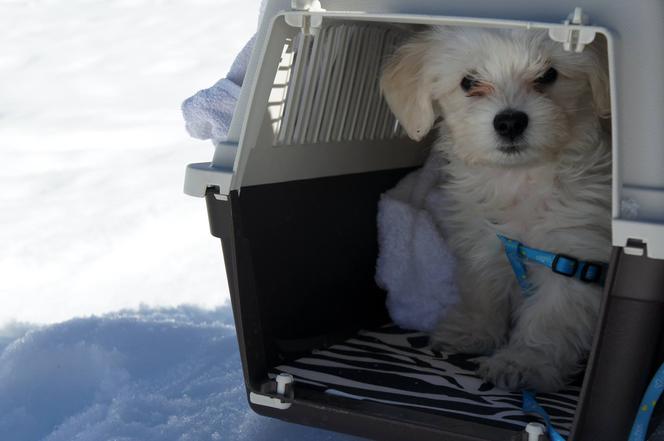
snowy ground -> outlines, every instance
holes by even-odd
[[[78,319],[34,330],[11,344],[0,354],[0,439],[10,441],[107,441],[350,441],[359,439],[260,417],[252,412],[246,404],[236,340],[230,309],[226,307],[208,311],[190,307],[147,309],[114,313],[103,317]]]
[[[350,438],[261,418],[250,412],[245,402],[238,353],[227,300],[228,294],[219,245],[209,234],[203,201],[182,195],[184,164],[210,160],[211,145],[187,137],[179,111],[180,101],[224,75],[236,53],[255,30],[258,1],[197,0],[0,0],[0,362],[0,440],[130,440],[135,441],[168,440],[346,440]]]

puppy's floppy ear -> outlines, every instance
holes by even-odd
[[[415,140],[421,140],[431,129],[436,118],[433,105],[432,94],[433,79],[427,68],[428,53],[433,41],[429,35],[425,32],[415,37],[398,48],[396,52],[387,61],[382,70],[380,81],[381,90],[390,108],[410,137]]]
[[[590,62],[586,74],[587,74],[593,98],[593,102],[596,113],[601,118],[609,118],[611,114],[610,82],[609,79],[606,41],[603,37],[598,36],[599,38],[589,46],[584,49],[591,53]]]

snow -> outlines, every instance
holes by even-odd
[[[0,0],[0,241],[0,440],[22,441],[141,440],[257,440],[351,440],[343,436],[260,417],[249,410],[246,400],[237,346],[228,300],[228,292],[219,242],[209,234],[204,202],[182,194],[185,164],[210,160],[212,145],[188,138],[179,109],[181,101],[200,89],[207,88],[226,73],[234,57],[255,30],[258,1],[199,0]]]
[[[167,308],[147,308],[73,320],[31,330],[5,348],[0,355],[0,439],[18,441],[88,441],[111,440],[134,441],[202,440],[265,441],[351,441],[357,438],[287,423],[258,416],[247,405],[230,307],[224,306],[211,310],[189,307]]]
[[[0,179],[0,271],[2,275],[0,324],[15,320],[50,324],[73,317],[145,305],[175,306],[186,302],[210,308],[223,304],[228,297],[219,244],[209,233],[203,200],[186,197],[182,191],[185,164],[210,160],[212,144],[188,138],[179,108],[182,101],[198,90],[210,86],[227,72],[234,57],[256,29],[258,2],[221,0],[172,1],[164,0],[26,0],[0,3],[0,160],[4,166]]]

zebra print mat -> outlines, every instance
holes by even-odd
[[[484,382],[474,374],[475,364],[470,361],[471,356],[457,354],[433,353],[427,346],[427,336],[423,333],[403,330],[393,325],[389,325],[374,331],[363,331],[342,343],[331,346],[323,350],[315,350],[309,355],[275,368],[274,376],[280,372],[292,374],[298,384],[320,390],[326,393],[349,398],[406,407],[508,429],[522,430],[528,422],[537,421],[537,417],[524,414],[521,410],[521,394],[506,391]],[[537,400],[549,414],[555,427],[564,435],[568,434],[571,428],[580,391],[580,387],[572,386],[560,392],[549,394],[539,394]]]

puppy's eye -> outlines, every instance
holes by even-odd
[[[467,92],[477,84],[477,80],[469,76],[465,76],[461,81],[460,85],[463,90]]]
[[[534,82],[538,85],[545,85],[553,83],[557,78],[558,74],[557,70],[555,68],[551,67],[544,73],[544,74],[537,78],[536,78]]]

